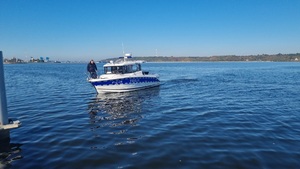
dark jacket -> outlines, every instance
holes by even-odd
[[[89,63],[87,66],[87,71],[90,72],[96,72],[97,68],[97,67],[95,63]]]

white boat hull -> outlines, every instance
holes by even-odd
[[[123,92],[139,90],[147,88],[155,87],[160,85],[160,83],[159,79],[155,76],[143,76],[139,77],[127,77],[111,79],[100,79],[102,78],[94,79],[90,79],[89,81],[94,87],[96,89],[97,93],[114,92]]]

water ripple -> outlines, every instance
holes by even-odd
[[[97,95],[94,89],[86,81],[84,73],[87,65],[79,64],[41,64],[5,65],[5,74],[9,117],[19,117],[23,126],[10,132],[10,140],[0,143],[0,168],[178,168],[299,168],[300,148],[299,101],[300,67],[298,63],[234,62],[236,63],[146,63],[144,68],[160,74],[162,85],[157,88],[135,92]]]

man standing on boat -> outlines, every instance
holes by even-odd
[[[96,77],[97,79],[97,72],[96,74],[97,70],[97,67],[94,61],[92,59],[87,66],[87,70],[90,74],[90,77],[95,79]]]

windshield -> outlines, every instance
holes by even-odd
[[[118,74],[133,73],[139,71],[141,71],[141,65],[138,63],[137,63],[133,65],[116,66],[114,66],[104,67],[104,74]]]

